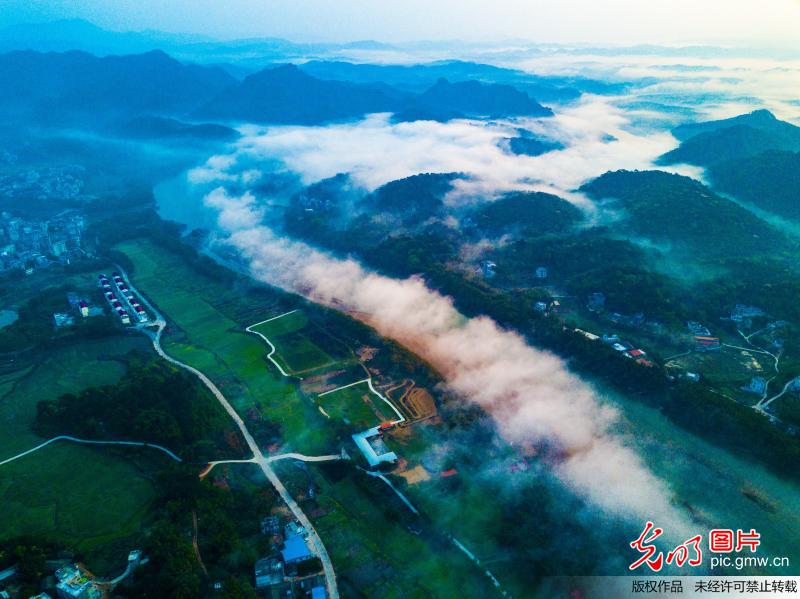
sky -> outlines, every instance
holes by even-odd
[[[472,41],[488,41],[522,39],[548,43],[659,44],[713,44],[759,46],[796,46],[800,24],[800,0],[496,0],[489,2],[481,0],[278,0],[112,0],[0,0],[0,25],[82,17],[108,29],[124,31],[150,29],[181,33],[198,33],[218,38],[274,36],[300,41],[347,41],[369,39],[391,42],[458,39]]]

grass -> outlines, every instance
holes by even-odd
[[[368,482],[372,490],[367,491],[351,476],[330,481],[325,475],[325,467],[309,467],[313,482],[322,489],[317,497],[319,511],[314,523],[324,540],[335,566],[343,595],[347,594],[348,587],[356,586],[364,596],[381,598],[430,597],[493,597],[488,580],[447,539],[437,538],[433,529],[418,535],[408,531],[405,520],[410,514],[383,483],[375,479]],[[290,466],[280,465],[280,474],[296,497],[303,488],[306,479]],[[395,517],[389,517],[375,504],[390,504],[399,511]]]
[[[300,309],[279,318],[254,326],[252,330],[266,336],[276,348],[276,352],[273,358],[280,363],[284,370],[292,374],[301,374],[336,364],[338,360],[325,351],[310,338],[311,334],[318,337],[315,325],[309,322],[307,315]]]
[[[252,313],[254,306],[247,310],[235,304],[248,302],[264,304],[264,296],[248,300],[242,293],[192,270],[181,257],[158,247],[148,240],[134,240],[117,245],[116,249],[126,254],[134,265],[133,282],[171,321],[162,338],[162,345],[169,354],[203,371],[214,380],[235,408],[246,420],[259,441],[266,445],[274,440],[258,435],[259,423],[279,423],[283,443],[289,448],[306,453],[328,453],[339,449],[335,437],[325,425],[325,420],[312,403],[298,394],[294,384],[280,375],[266,359],[267,347],[258,336],[243,331],[250,323],[236,322],[229,314],[236,312]],[[262,314],[263,319],[276,315],[264,307]],[[226,306],[225,313],[218,306]]]
[[[46,535],[91,556],[92,551],[110,542],[137,534],[142,528],[154,490],[146,472],[162,459],[136,450],[100,449],[59,442],[0,468],[0,512],[9,516],[0,519],[0,538],[7,538],[24,533]],[[102,340],[82,341],[47,352],[36,364],[0,377],[0,459],[10,457],[43,442],[30,428],[39,401],[56,398],[64,393],[75,393],[90,386],[115,383],[125,370],[121,358],[131,349],[147,349],[146,339],[134,337],[118,337]]]
[[[366,429],[397,418],[396,414],[379,398],[370,391],[366,383],[361,384],[336,391],[317,398],[317,402],[331,418],[341,420],[350,425],[356,430]]]
[[[350,430],[321,416],[312,398],[302,396],[295,381],[282,377],[266,359],[268,348],[260,338],[242,331],[257,320],[255,306],[242,304],[259,302],[262,320],[285,312],[285,306],[270,305],[263,293],[255,300],[191,269],[182,258],[142,238],[115,246],[133,262],[132,281],[171,322],[162,339],[165,351],[205,372],[219,386],[256,435],[261,422],[279,423],[281,448],[316,454],[336,452],[341,446],[342,430]],[[484,575],[448,542],[437,542],[412,534],[386,511],[386,502],[397,499],[376,481],[383,494],[377,499],[358,485],[350,474],[331,484],[310,467],[315,480],[321,489],[317,498],[325,513],[317,518],[318,529],[330,552],[345,595],[365,595],[379,597],[483,597],[493,595]],[[353,419],[372,427],[381,420],[376,411],[390,410],[362,384],[322,398],[327,406],[337,405]],[[301,312],[291,318],[279,319],[264,332],[290,334],[310,330]],[[296,467],[279,465],[281,476],[302,475],[302,489],[307,481]],[[247,315],[247,323],[240,315]]]

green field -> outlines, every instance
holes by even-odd
[[[22,533],[45,534],[89,554],[104,544],[139,533],[154,491],[147,472],[165,458],[137,449],[91,448],[61,441],[0,468],[0,511],[10,517],[0,518],[0,538],[8,538]],[[46,352],[40,362],[0,377],[0,459],[4,459],[31,448],[44,441],[30,430],[38,401],[58,398],[63,393],[75,393],[90,386],[115,383],[126,370],[121,359],[132,349],[146,350],[149,343],[142,337],[116,337],[94,341],[81,341]],[[120,552],[126,552],[129,548],[120,547]]]
[[[330,418],[341,420],[350,425],[356,430],[371,428],[385,422],[397,419],[397,415],[383,401],[370,391],[366,383],[359,384],[318,397],[317,401],[320,406]]]
[[[253,299],[191,269],[181,257],[161,248],[146,240],[137,240],[120,244],[115,248],[127,255],[135,269],[129,274],[137,288],[151,300],[170,322],[162,338],[162,345],[169,354],[201,370],[213,379],[236,409],[245,419],[256,438],[265,445],[277,441],[259,433],[262,424],[275,423],[280,426],[280,439],[288,448],[305,453],[327,453],[338,448],[334,436],[325,425],[325,419],[311,402],[300,397],[291,381],[282,377],[266,359],[268,348],[261,338],[244,331],[249,322],[237,322],[231,318],[234,313],[258,314],[259,303],[263,304],[262,320],[274,315],[263,296]],[[236,304],[249,303],[245,308]]]
[[[321,330],[308,320],[307,315],[301,309],[272,320],[253,326],[252,330],[266,336],[275,347],[276,351],[273,357],[288,373],[295,375],[301,375],[340,363],[345,356],[334,357],[319,345],[319,341],[326,341]],[[341,348],[337,348],[331,340],[327,339],[329,346],[338,353],[342,353]]]
[[[134,269],[129,274],[134,285],[151,300],[170,322],[162,339],[165,351],[207,373],[220,387],[257,437],[260,424],[267,422],[280,424],[279,443],[283,449],[312,454],[337,452],[349,435],[343,434],[344,429],[320,414],[312,398],[302,396],[293,380],[282,377],[266,359],[268,348],[261,338],[244,332],[245,327],[257,321],[258,301],[263,305],[262,320],[285,312],[286,308],[261,294],[253,299],[194,270],[180,257],[146,240],[138,239],[115,246],[131,260]],[[472,596],[481,597],[491,596],[490,585],[481,572],[458,553],[449,542],[432,543],[410,533],[396,518],[387,516],[384,503],[394,498],[382,481],[374,481],[378,488],[379,500],[368,494],[351,480],[351,473],[330,484],[320,479],[319,503],[327,514],[317,516],[321,534],[341,575],[343,595],[369,594],[378,597]],[[367,388],[357,386],[343,391],[345,398],[367,405],[360,398]],[[289,465],[280,465],[281,476],[296,474],[299,470]],[[361,418],[371,417],[372,426],[380,422],[374,412],[363,412]],[[299,325],[295,319],[283,324],[289,328]]]

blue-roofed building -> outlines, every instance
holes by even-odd
[[[320,586],[316,586],[311,589],[311,599],[326,599],[326,592],[324,587]]]
[[[298,535],[294,535],[286,538],[283,548],[281,552],[284,564],[298,563],[310,559],[314,557],[309,548],[304,538]]]

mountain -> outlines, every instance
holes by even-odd
[[[389,182],[375,190],[366,200],[372,211],[385,213],[399,219],[405,225],[417,224],[441,213],[444,206],[444,196],[452,189],[453,181],[459,176],[454,173],[425,173]]]
[[[713,132],[732,127],[739,126],[746,126],[758,129],[769,130],[775,128],[776,124],[781,122],[769,111],[762,109],[749,113],[726,119],[684,124],[676,127],[672,130],[672,134],[680,141],[685,141],[692,137],[700,134]]]
[[[247,77],[240,83],[224,90],[194,114],[195,118],[263,123],[313,125],[359,118],[369,113],[384,112],[395,112],[395,121],[431,120],[443,121],[465,117],[551,116],[553,112],[540,105],[526,94],[508,85],[486,84],[475,81],[451,83],[442,79],[419,95],[402,91],[383,83],[355,83],[347,81],[324,80],[313,77],[294,65],[288,64],[263,70]]]
[[[242,82],[223,91],[196,112],[197,118],[208,118],[229,121],[243,121],[263,123],[314,125],[329,122],[356,118],[368,113],[393,111],[402,106],[398,94],[384,86],[373,84],[356,84],[348,82],[319,80],[305,73],[293,65],[283,65],[278,67],[266,69],[245,78]]]
[[[800,153],[792,152],[769,151],[758,155],[713,165],[708,172],[711,181],[715,188],[767,211],[800,222]]]
[[[524,155],[534,157],[553,151],[564,149],[564,145],[558,142],[548,140],[537,137],[525,130],[518,130],[519,135],[511,138],[506,138],[500,142],[500,146],[507,151],[517,155]]]
[[[662,164],[688,163],[704,166],[754,156],[769,150],[792,151],[800,151],[800,127],[778,120],[770,111],[761,110],[729,119],[680,126],[673,131],[673,135],[683,140],[680,146],[674,150],[663,155],[658,161]]]
[[[581,211],[572,204],[555,195],[538,192],[516,192],[508,194],[477,209],[471,216],[471,220],[482,232],[491,236],[498,236],[508,233],[520,232],[526,235],[538,235],[565,231],[584,218]]]
[[[552,110],[541,105],[524,93],[511,86],[502,84],[486,84],[472,80],[452,83],[445,79],[440,79],[430,88],[411,101],[410,110],[451,113],[461,114],[469,117],[500,118],[516,116],[526,116],[537,117],[552,116]],[[396,120],[408,119],[404,114],[397,115]]]
[[[786,239],[771,226],[734,202],[719,196],[697,181],[684,176],[658,171],[616,171],[607,173],[583,186],[580,190],[598,201],[606,200],[607,207],[621,211],[622,219],[611,226],[628,235],[633,234],[662,244],[683,246],[700,257],[748,255],[755,252],[774,251],[786,246]]]
[[[206,123],[196,124],[186,123],[172,118],[149,116],[141,116],[125,122],[117,128],[117,132],[127,137],[145,139],[172,139],[218,141],[232,141],[239,137],[239,133],[234,129],[220,125]]]
[[[557,77],[545,77],[518,70],[465,61],[443,61],[425,64],[407,65],[358,64],[341,61],[328,61],[312,60],[299,65],[302,70],[315,77],[322,79],[343,80],[360,83],[372,83],[383,82],[397,88],[417,93],[421,93],[443,78],[452,81],[474,80],[484,83],[500,83],[513,86],[539,101],[554,102],[564,102],[577,99],[585,87],[597,93],[595,82]]]
[[[182,114],[201,105],[236,81],[221,69],[180,63],[158,50],[138,55],[98,57],[83,52],[45,53],[30,51],[18,51],[0,55],[0,89],[14,90],[14,94],[0,94],[0,114],[7,119],[28,118],[45,124],[60,125],[93,122],[114,117],[132,116],[144,113],[157,114]]]

